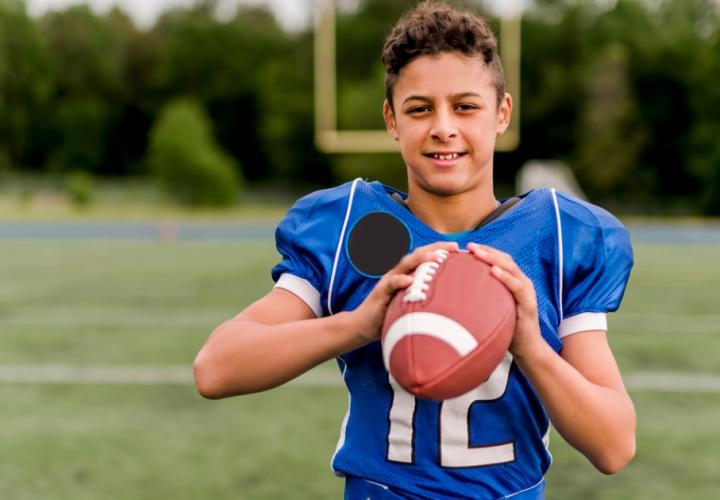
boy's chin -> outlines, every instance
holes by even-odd
[[[479,187],[467,179],[456,179],[446,178],[444,179],[429,179],[424,182],[418,184],[418,188],[431,195],[442,197],[449,197],[465,193]]]

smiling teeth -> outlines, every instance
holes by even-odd
[[[453,153],[449,154],[432,154],[432,157],[435,159],[445,160],[456,159],[459,157],[459,153]]]

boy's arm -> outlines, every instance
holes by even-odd
[[[202,396],[213,399],[265,390],[283,384],[327,360],[378,339],[386,311],[391,298],[397,290],[409,286],[412,281],[411,273],[420,263],[435,258],[433,252],[438,249],[457,250],[455,242],[443,242],[421,247],[407,255],[392,269],[381,278],[366,299],[354,311],[338,313],[328,317],[316,318],[309,306],[299,297],[288,291],[276,288],[232,319],[220,325],[211,335],[196,357],[194,364],[195,385]]]
[[[562,355],[557,354],[541,336],[538,320],[536,296],[532,282],[522,272],[509,255],[485,246],[471,244],[467,247],[479,258],[493,266],[493,273],[514,295],[518,306],[516,330],[510,349],[516,362],[539,396],[554,426],[567,441],[587,457],[596,468],[605,473],[614,473],[624,467],[635,455],[635,439],[636,417],[634,406],[626,391],[618,368],[607,341],[605,331],[590,331],[577,333],[565,337]]]
[[[560,356],[545,342],[538,342],[536,346],[516,355],[515,360],[538,394],[554,426],[567,442],[584,454],[599,471],[609,474],[619,471],[633,458],[635,451],[636,414],[632,401],[625,389],[619,370],[607,341],[606,331],[589,331],[574,334],[565,338],[562,352]]]
[[[194,368],[196,386],[202,396],[213,399],[265,390],[279,385],[297,376],[340,353],[360,346],[369,341],[353,329],[345,313],[323,318],[316,318],[309,306],[300,298],[287,290],[276,288],[248,307],[234,318],[223,323],[215,329],[195,359]]]

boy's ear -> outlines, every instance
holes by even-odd
[[[383,115],[387,130],[391,137],[397,141],[398,137],[397,126],[394,112],[391,106],[387,100],[385,100],[383,106]]]
[[[512,114],[513,105],[512,96],[506,92],[499,106],[497,116],[497,131],[499,135],[505,132],[509,126]]]

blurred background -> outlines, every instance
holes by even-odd
[[[151,2],[116,1],[4,0],[0,1],[0,185],[4,193],[20,181],[22,199],[33,198],[37,178],[53,179],[65,186],[75,201],[93,197],[93,185],[116,181],[160,179],[182,203],[234,205],[239,195],[261,189],[301,191],[342,181],[359,174],[403,185],[404,171],[396,155],[328,155],[316,150],[313,139],[313,1],[172,0]],[[524,163],[533,159],[563,160],[591,199],[631,214],[704,215],[720,214],[720,86],[716,85],[720,69],[719,6],[715,0],[551,0],[466,3],[491,16],[511,2],[522,15],[520,142],[515,151],[498,154],[496,171],[501,192],[513,192],[515,176]],[[347,0],[338,2],[337,39],[338,129],[382,128],[383,71],[379,58],[385,32],[412,2],[404,0]],[[192,183],[182,167],[168,168],[179,145],[184,147],[184,168],[193,170]]]
[[[317,148],[314,136],[314,25],[323,2],[307,0],[87,0],[0,0],[0,398],[0,497],[15,499],[144,499],[189,498],[294,499],[341,498],[342,485],[328,466],[348,400],[332,362],[287,386],[267,393],[217,402],[204,401],[194,393],[190,368],[194,355],[215,326],[270,289],[269,269],[279,259],[273,248],[273,228],[296,197],[362,175],[405,188],[405,170],[398,153],[326,153]],[[605,478],[555,436],[549,493],[552,499],[713,499],[718,497],[720,390],[720,272],[720,140],[720,3],[716,0],[481,0],[458,2],[486,15],[498,31],[501,16],[521,15],[519,144],[496,155],[497,195],[515,193],[537,164],[617,214],[632,230],[637,264],[621,311],[610,318],[611,341],[639,411],[638,457],[622,474]],[[338,0],[336,23],[337,128],[341,130],[382,129],[383,71],[379,56],[384,36],[413,0]]]

